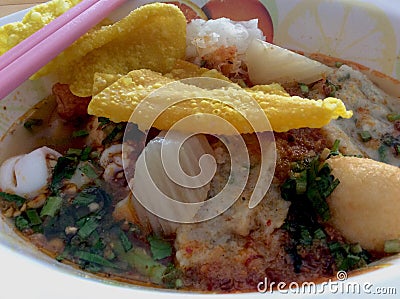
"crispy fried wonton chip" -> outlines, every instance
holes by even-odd
[[[177,80],[182,79],[196,77],[207,77],[219,79],[227,81],[231,81],[229,79],[213,68],[212,70],[205,68],[201,68],[195,64],[179,59],[177,60],[173,70],[165,75],[167,77],[172,78]]]
[[[186,20],[182,12],[174,5],[155,3],[140,7],[118,22],[112,25],[103,27],[82,39],[65,52],[61,58],[53,63],[49,71],[56,71],[60,76],[62,82],[70,84],[71,91],[75,94],[81,96],[88,96],[92,94],[94,73],[125,74],[132,70],[144,68],[163,73],[171,71],[175,65],[176,59],[184,59],[186,46]]]
[[[99,73],[95,73],[94,78],[94,80],[92,94],[95,95],[97,94],[112,84],[122,77],[124,76],[120,74],[111,74]]]
[[[327,98],[323,100],[312,100],[289,96],[280,85],[276,84],[255,87],[244,90],[235,88],[207,90],[181,83],[173,93],[162,99],[161,107],[168,102],[173,103],[178,98],[184,97],[189,100],[171,106],[162,113],[158,119],[154,122],[153,126],[161,130],[167,130],[178,121],[187,116],[196,114],[198,115],[206,113],[220,116],[235,126],[240,133],[252,133],[253,129],[245,119],[233,107],[239,103],[248,115],[256,114],[260,106],[268,118],[274,131],[280,132],[303,127],[317,128],[326,125],[331,120],[339,117],[348,118],[352,116],[352,111],[347,111],[342,101],[335,98]],[[93,115],[106,117],[115,122],[124,122],[130,120],[131,115],[139,103],[151,93],[167,83],[174,82],[174,80],[163,75],[149,70],[135,70],[120,79],[93,97],[88,108],[88,113]],[[228,134],[219,129],[198,118],[189,129],[206,127],[217,134]],[[141,109],[139,118],[136,122],[140,125],[149,119],[150,110],[159,108],[150,105],[145,109]],[[244,95],[253,97],[257,102],[259,107],[250,104],[244,108],[247,99],[242,99]],[[227,100],[231,105],[226,104],[220,101],[212,99],[222,97]]]
[[[21,22],[16,22],[4,25],[5,26],[0,27],[0,55],[4,54],[7,51],[29,36],[43,27],[81,1],[79,0],[54,0],[49,2],[42,4],[36,6],[25,15]]]

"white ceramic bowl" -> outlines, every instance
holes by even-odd
[[[318,53],[355,62],[400,80],[400,8],[395,1],[385,0],[253,0],[241,0],[223,10],[224,17],[263,17],[263,27],[268,40],[284,47],[309,53]],[[193,294],[147,288],[107,281],[59,263],[39,252],[17,236],[4,221],[0,218],[0,292],[2,298],[117,298],[135,298],[135,296],[150,298],[183,298],[200,297]],[[400,293],[400,256],[396,256],[378,263],[376,268],[348,278],[341,286],[316,290],[325,298],[341,295],[348,297],[360,294],[362,296],[388,292]],[[33,105],[50,93],[51,79],[46,78],[39,80],[26,82],[6,98],[0,102],[0,136],[4,135],[12,123],[20,117]],[[201,297],[214,297],[259,298],[266,296],[275,298],[287,296],[286,291],[280,292],[276,291],[272,294],[240,294],[222,295],[202,294]],[[127,14],[135,6],[149,1],[131,1],[113,13],[110,17],[116,19]],[[20,20],[26,11],[22,11],[0,19],[0,25]],[[209,0],[193,0],[195,4],[182,1],[190,6],[199,14],[204,16],[202,8]],[[308,295],[298,290],[300,297]],[[246,2],[246,10],[239,8]],[[0,148],[0,160],[4,159]]]

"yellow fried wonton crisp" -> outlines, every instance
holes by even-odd
[[[182,12],[175,5],[155,3],[140,7],[132,12],[127,17],[112,25],[103,27],[86,36],[68,49],[57,59],[49,67],[48,72],[54,71],[58,73],[62,82],[70,84],[71,91],[78,96],[90,96],[92,92],[94,74],[98,72],[112,74],[125,74],[132,70],[143,68],[165,73],[172,69],[177,59],[184,58],[186,45],[186,20]],[[94,48],[89,52],[90,45]],[[100,45],[103,40],[104,44]]]
[[[339,117],[348,118],[352,116],[352,111],[347,111],[342,101],[335,98],[327,98],[323,100],[312,100],[289,96],[280,85],[276,84],[255,87],[247,89],[237,89],[233,88],[209,90],[189,86],[183,83],[176,90],[176,94],[171,94],[159,105],[165,105],[168,101],[173,102],[176,98],[188,95],[187,101],[172,105],[154,122],[154,127],[163,130],[167,130],[179,120],[190,115],[205,113],[216,115],[225,119],[234,125],[240,133],[250,133],[254,131],[247,121],[234,109],[236,101],[242,101],[243,91],[254,98],[260,107],[250,106],[245,107],[246,113],[255,115],[257,109],[261,108],[269,120],[274,131],[280,132],[302,127],[309,127],[313,128],[325,126],[331,120]],[[139,103],[154,91],[168,83],[174,82],[174,79],[152,71],[143,69],[132,71],[95,95],[89,105],[88,113],[93,115],[106,117],[115,122],[124,122],[130,120],[131,115]],[[146,122],[149,111],[141,110],[138,124]],[[223,102],[211,100],[214,98],[223,97],[232,103],[231,107]],[[200,118],[192,125],[197,128],[202,126]],[[213,128],[214,133],[222,134],[227,132],[217,132],[219,128]],[[158,108],[149,106],[148,110]]]
[[[79,0],[54,0],[36,6],[29,11],[23,18],[21,22],[16,22],[4,25],[5,26],[0,27],[0,56],[22,41],[68,10],[81,1]]]

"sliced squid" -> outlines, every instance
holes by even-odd
[[[339,179],[340,183],[328,199],[328,203],[330,208],[332,225],[341,232],[346,239],[351,242],[358,243],[365,249],[383,252],[385,240],[400,239],[400,223],[399,219],[400,211],[400,168],[394,166],[369,159],[352,157],[338,157],[329,159],[327,161],[332,169],[332,173],[334,177]]]
[[[111,146],[104,150],[100,158],[100,164],[105,170],[103,176],[103,177],[106,181],[111,182],[115,180],[118,173],[119,173],[123,172],[122,153],[122,144],[116,144]]]
[[[202,167],[199,166],[200,158],[213,152],[212,149],[204,135],[196,135],[189,138],[182,144],[180,139],[168,138],[164,137],[165,132],[161,132],[160,135],[149,142],[139,157],[137,162],[133,179],[129,183],[134,195],[132,198],[133,205],[141,223],[151,228],[154,232],[168,235],[175,232],[179,224],[165,219],[186,219],[191,212],[196,212],[187,207],[177,206],[165,199],[164,195],[176,201],[186,203],[199,203],[203,202],[207,199],[210,188],[210,182],[205,177],[210,177],[210,181],[215,173],[215,160],[205,159],[203,161]],[[171,168],[171,163],[176,162],[177,153],[176,148],[181,144],[179,153],[179,164]],[[161,148],[164,147],[166,155],[162,157]]]
[[[52,170],[58,158],[62,155],[54,150],[47,147],[42,147],[27,154],[21,155],[10,158],[4,162],[0,168],[0,189],[4,192],[6,192],[19,195],[28,199],[32,199],[45,191],[51,179],[52,174]]]

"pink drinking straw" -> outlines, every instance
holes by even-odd
[[[84,0],[66,12],[1,56],[0,57],[0,100],[5,97],[69,46],[76,40],[109,15],[109,13],[128,0]]]

